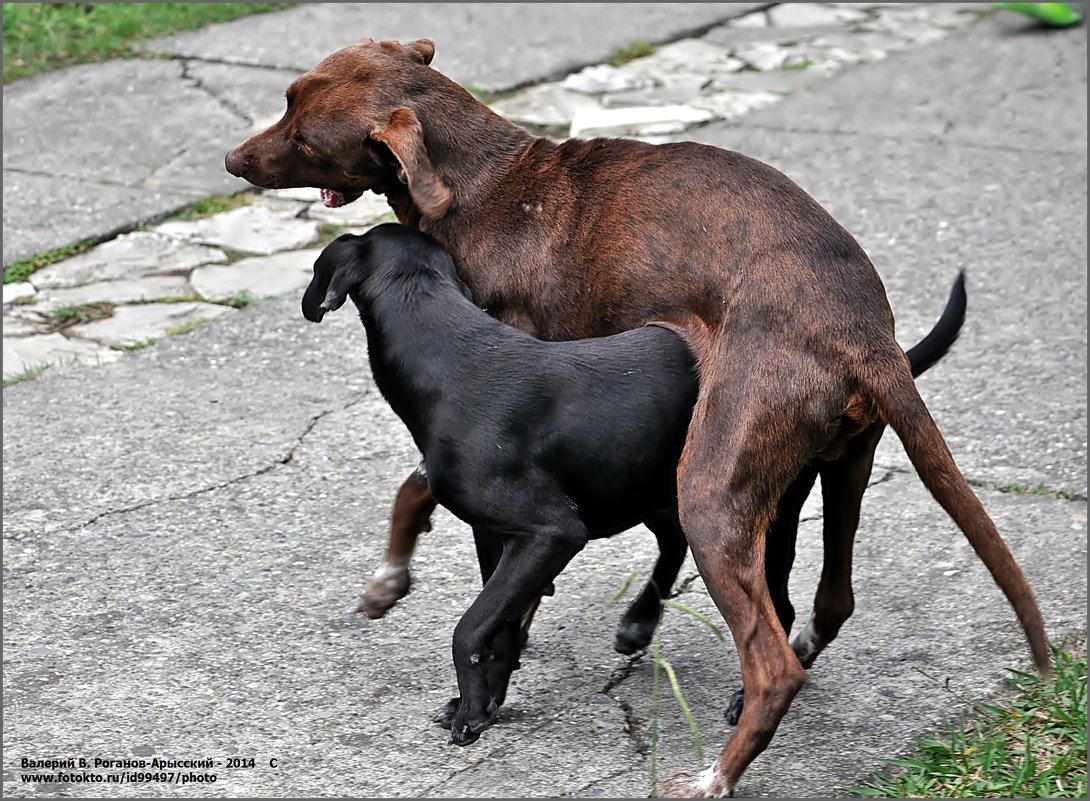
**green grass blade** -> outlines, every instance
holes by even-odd
[[[693,734],[696,752],[699,761],[704,762],[701,736],[697,725],[683,694],[675,673],[669,662],[656,656],[656,662],[660,662],[670,682],[672,690]]]
[[[668,598],[661,601],[665,605],[674,608],[691,616],[705,625],[717,636],[720,641],[725,641],[722,631],[705,615],[685,605]]]
[[[612,598],[611,605],[615,605],[627,591],[636,577],[637,573],[630,573],[623,584],[617,592]]]

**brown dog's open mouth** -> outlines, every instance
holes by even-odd
[[[354,201],[360,197],[362,192],[351,191],[347,192],[343,192],[326,188],[320,188],[320,198],[324,205],[331,208],[335,208],[346,205]]]

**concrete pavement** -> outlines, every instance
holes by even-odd
[[[448,637],[479,583],[467,529],[443,511],[421,541],[413,592],[381,622],[353,615],[355,594],[380,556],[392,493],[415,462],[413,445],[370,381],[359,322],[345,311],[317,327],[302,321],[295,298],[285,296],[105,365],[71,367],[4,390],[4,786],[6,795],[642,797],[652,786],[650,664],[614,655],[610,637],[621,607],[610,602],[628,574],[646,575],[655,556],[652,537],[640,530],[588,548],[564,574],[542,610],[501,720],[471,748],[455,750],[427,716],[454,691]],[[942,41],[850,69],[734,124],[712,124],[692,136],[764,159],[797,180],[861,240],[887,285],[903,342],[915,341],[934,321],[957,268],[969,270],[969,319],[955,351],[921,381],[921,389],[955,456],[1023,566],[1056,642],[1086,631],[1086,30],[1039,33],[1017,18],[993,16]],[[969,548],[912,473],[897,441],[887,436],[864,508],[856,560],[857,614],[816,666],[769,749],[746,773],[739,794],[802,797],[840,795],[920,735],[937,731],[973,701],[1000,693],[1005,669],[1030,664],[1012,613]],[[719,712],[738,682],[736,656],[693,620],[667,612],[660,638],[699,722],[710,759],[728,733]],[[215,784],[24,784],[20,759],[215,759]],[[132,175],[167,177],[193,195],[219,190],[198,149],[220,147],[242,117],[189,82],[215,132],[176,151],[176,162],[133,159]],[[435,5],[420,26],[445,51],[500,53],[513,43],[538,41],[549,19],[560,42],[566,25],[555,13],[491,28],[483,23],[448,44],[445,6]],[[655,767],[659,775],[699,767],[687,727],[669,696],[663,699]],[[792,591],[804,615],[820,563],[820,504],[814,500],[803,525]],[[249,122],[278,110],[285,75],[251,69]],[[235,53],[261,53],[275,34],[260,19],[231,25]],[[74,176],[71,188],[107,186],[146,209],[146,187],[125,186],[115,177]],[[683,602],[717,617],[690,563]],[[183,69],[227,70],[230,52],[210,50]],[[5,117],[5,230],[8,234],[9,120]],[[301,23],[280,27],[302,40],[325,35]],[[54,202],[52,181],[22,205]],[[565,58],[515,83],[578,65]],[[376,24],[349,37],[385,35]],[[142,139],[172,141],[166,128]]]

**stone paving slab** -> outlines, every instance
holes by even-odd
[[[97,365],[104,364],[117,360],[122,354],[94,343],[69,339],[58,333],[51,333],[38,336],[22,337],[3,337],[3,375],[5,379],[17,376],[30,369],[69,363]]]
[[[187,298],[192,296],[193,292],[186,275],[152,275],[141,279],[102,281],[72,288],[47,290],[37,293],[34,311],[49,312],[60,308],[107,302],[117,304],[140,303]]]
[[[8,283],[3,285],[3,305],[5,306],[19,299],[33,297],[36,291],[33,285],[28,282],[17,282],[13,283]]]
[[[281,251],[301,248],[317,241],[319,237],[318,226],[314,221],[296,218],[297,208],[280,209],[265,205],[250,205],[194,221],[170,221],[154,227],[154,231],[182,241],[217,246],[233,251],[252,254],[268,255]]]
[[[102,281],[112,281],[168,273],[184,273],[199,265],[225,261],[228,257],[221,250],[201,244],[186,243],[162,233],[139,231],[119,236],[86,252],[38,270],[28,279],[38,290],[68,288]]]
[[[321,247],[304,250],[296,250],[269,256],[248,258],[226,265],[205,266],[197,269],[190,275],[190,282],[195,291],[205,300],[215,302],[225,302],[247,291],[254,299],[287,294],[299,294],[309,283],[313,275],[313,264],[322,251]]]
[[[114,348],[127,348],[144,344],[151,340],[167,336],[176,328],[214,319],[222,315],[234,313],[236,310],[228,306],[195,302],[180,302],[176,303],[118,306],[111,317],[73,326],[67,330],[68,337],[93,341]]]

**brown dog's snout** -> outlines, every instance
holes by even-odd
[[[244,178],[250,166],[250,160],[248,156],[244,154],[241,147],[237,147],[226,154],[225,159],[225,168],[231,174],[237,177]]]

